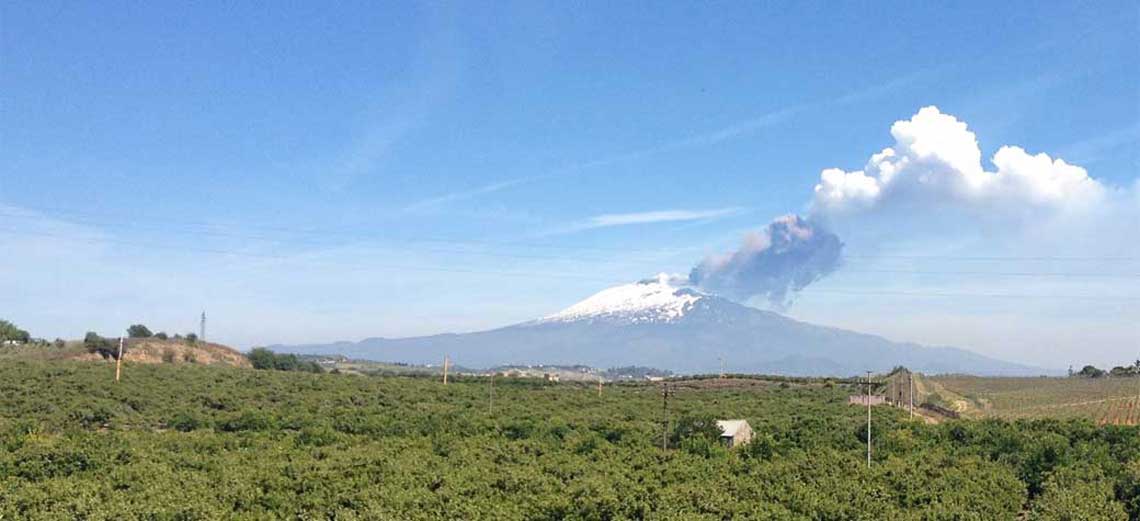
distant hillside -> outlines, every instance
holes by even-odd
[[[504,365],[588,365],[594,367],[651,366],[679,373],[718,373],[723,365],[731,372],[816,376],[850,376],[868,370],[883,372],[900,365],[930,374],[963,373],[986,375],[1044,375],[1050,371],[1008,362],[954,347],[927,347],[912,343],[893,342],[878,336],[800,322],[779,314],[752,308],[681,286],[664,276],[605,290],[555,315],[490,331],[397,339],[371,338],[362,341],[269,347],[279,352],[346,356],[352,358],[416,364],[439,364],[447,354],[454,363],[480,368]]]
[[[165,363],[192,363],[209,365],[220,364],[241,367],[252,367],[245,355],[235,349],[224,345],[200,341],[191,344],[183,340],[163,340],[152,338],[143,339],[127,339],[123,358],[124,362],[148,363],[152,364]],[[75,358],[79,359],[102,360],[99,355],[85,352]]]
[[[199,341],[191,344],[184,340],[163,340],[155,338],[126,339],[123,361],[128,362],[150,364],[170,363],[177,364],[229,365],[239,367],[252,367],[245,355],[236,349],[224,345]],[[0,358],[21,359],[62,360],[104,361],[103,357],[96,353],[89,353],[81,341],[71,341],[62,346],[48,345],[13,346],[0,349]]]

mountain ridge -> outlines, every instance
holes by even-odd
[[[655,278],[609,288],[550,316],[498,328],[468,333],[443,333],[419,337],[393,338],[374,337],[355,342],[269,346],[275,350],[294,353],[340,355],[366,359],[420,364],[441,362],[445,355],[468,367],[488,367],[505,364],[586,364],[598,367],[646,365],[681,373],[719,372],[722,358],[731,372],[757,372],[817,376],[847,376],[868,370],[885,371],[900,364],[926,373],[962,373],[1022,376],[1048,374],[1047,370],[999,360],[956,347],[924,346],[909,342],[894,342],[879,336],[802,322],[773,312],[745,306],[714,295],[704,294],[686,286],[683,278],[662,274]]]

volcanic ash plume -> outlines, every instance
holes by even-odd
[[[732,253],[706,258],[690,272],[690,283],[705,290],[731,299],[743,301],[760,295],[777,307],[785,307],[793,294],[838,268],[840,264],[843,244],[837,235],[808,220],[796,215],[785,215],[774,220],[761,231],[749,233],[740,249]]]

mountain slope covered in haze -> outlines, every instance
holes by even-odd
[[[440,363],[446,353],[455,363],[470,367],[486,367],[503,364],[585,364],[597,367],[632,365],[650,366],[685,373],[719,373],[722,359],[729,372],[756,372],[798,375],[852,375],[867,370],[884,371],[898,365],[929,373],[958,373],[1016,375],[1041,375],[1043,370],[990,358],[962,349],[893,342],[877,336],[805,323],[775,313],[749,307],[686,287],[680,279],[664,276],[607,289],[550,317],[482,332],[392,339],[370,338],[360,341],[270,347],[276,351],[311,354],[339,354],[355,358],[422,364]]]

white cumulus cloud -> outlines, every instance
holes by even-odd
[[[1031,154],[1016,146],[1003,146],[990,158],[994,170],[987,170],[982,163],[982,154],[975,135],[965,123],[933,106],[921,108],[910,120],[896,121],[890,129],[895,144],[872,156],[862,170],[848,171],[835,168],[824,169],[814,190],[812,209],[813,214],[832,215],[897,206],[935,204],[1019,211],[1025,208],[1068,209],[1095,206],[1104,200],[1109,190],[1084,169],[1043,153]]]

